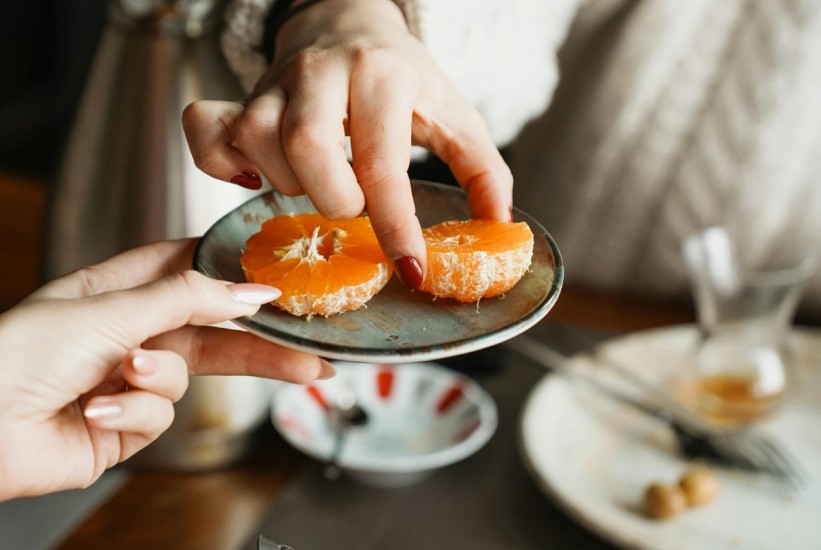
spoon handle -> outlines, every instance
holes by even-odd
[[[341,469],[339,466],[338,461],[344,444],[345,434],[345,427],[339,427],[336,431],[336,435],[333,450],[329,459],[324,468],[323,473],[326,479],[334,481],[339,479],[341,476]]]

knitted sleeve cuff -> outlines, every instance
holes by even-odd
[[[274,9],[279,0],[231,0],[225,13],[225,26],[220,39],[220,45],[229,67],[238,77],[244,90],[249,93],[268,67],[272,53],[273,43],[265,45],[266,32],[266,23],[270,21],[268,16]],[[413,35],[419,36],[414,0],[393,0],[402,11]]]
[[[558,80],[557,51],[563,42],[578,6],[579,0],[408,0],[393,0],[403,12],[410,31],[426,45],[430,54],[457,88],[482,114],[497,145],[501,147],[510,142],[527,122],[541,113],[548,105]],[[247,92],[251,91],[268,66],[262,42],[267,15],[277,0],[232,0],[226,13],[226,25],[221,38],[221,46],[228,64]]]

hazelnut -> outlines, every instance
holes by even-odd
[[[657,519],[668,519],[673,517],[684,511],[687,505],[686,499],[682,490],[677,486],[671,486],[659,483],[652,483],[646,490],[644,494],[644,507],[647,514],[651,517]]]
[[[687,471],[680,480],[679,484],[684,494],[689,506],[700,506],[708,503],[716,497],[719,491],[720,483],[718,478],[713,471],[703,466],[695,466]]]

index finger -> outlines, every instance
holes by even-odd
[[[420,223],[417,218],[407,170],[410,162],[411,130],[414,98],[406,79],[377,71],[368,75],[354,73],[351,86],[350,111],[350,130],[354,172],[365,196],[366,206],[378,240],[388,258],[393,261],[403,282],[411,288],[418,288],[423,281],[427,262],[426,251]]]

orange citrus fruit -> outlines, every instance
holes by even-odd
[[[525,221],[517,223],[474,219],[463,221],[448,221],[423,229],[427,252],[428,265],[427,275],[420,289],[438,297],[452,298],[462,302],[473,302],[501,294],[512,288],[525,274],[531,263],[534,241],[534,235]]]
[[[344,220],[332,221],[317,213],[280,215],[263,223],[261,229],[247,240],[241,263],[247,279],[252,282],[270,285],[282,290],[282,295],[272,304],[296,316],[330,315],[359,308],[381,289],[388,281],[392,273],[392,267],[380,248],[369,219],[365,217]]]

